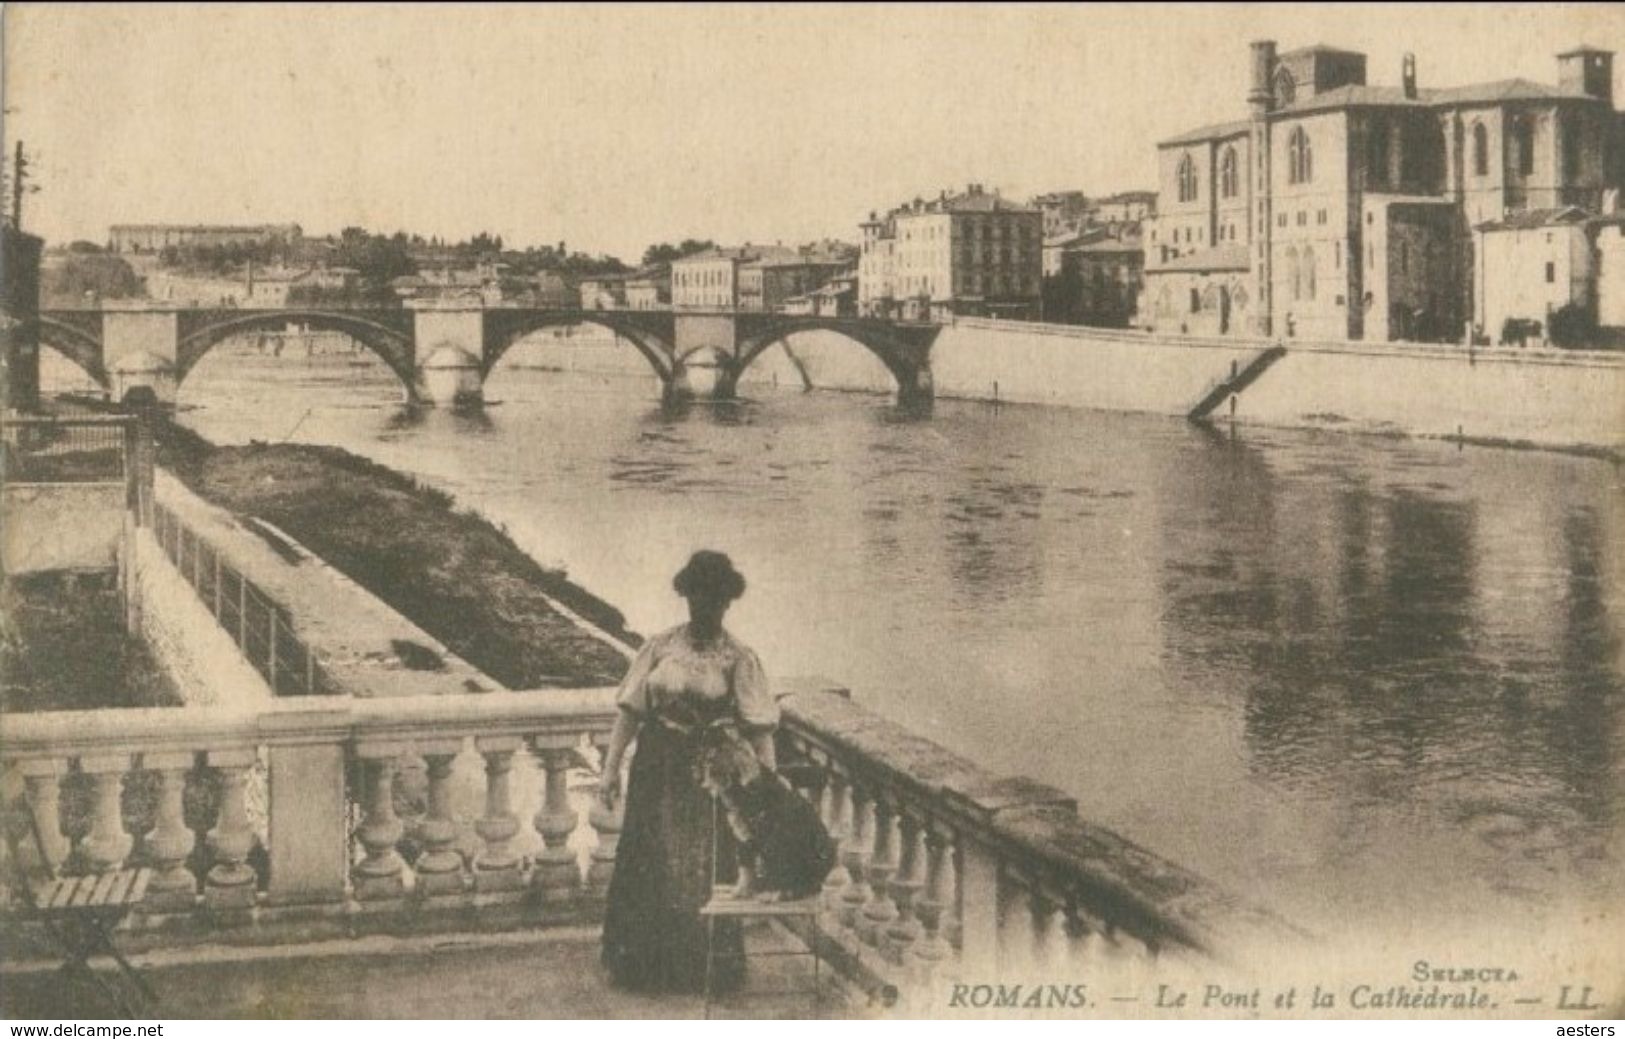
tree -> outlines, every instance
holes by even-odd
[[[1078,324],[1083,322],[1085,299],[1084,287],[1080,273],[1070,265],[1057,274],[1044,277],[1042,285],[1042,315],[1045,322],[1065,324]]]
[[[1554,345],[1566,349],[1582,348],[1596,344],[1597,325],[1588,308],[1581,303],[1571,302],[1552,312],[1549,323],[1549,335]]]
[[[668,265],[674,261],[688,256],[697,254],[716,247],[712,240],[698,240],[690,238],[676,245],[661,243],[650,245],[643,254],[641,265],[646,267],[660,265]]]

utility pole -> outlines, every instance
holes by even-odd
[[[24,144],[20,139],[16,145],[10,173],[10,182],[11,194],[9,223],[14,230],[21,231],[22,197],[25,191],[31,190],[27,184],[30,161],[25,152]]]

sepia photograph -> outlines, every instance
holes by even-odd
[[[204,1021],[530,1019],[1160,1022],[1184,1030],[1259,1020],[1547,1023],[1529,1033],[1610,1035],[1625,1009],[1625,217],[1625,6],[1614,4],[20,3],[0,4],[0,837],[0,1017],[60,1029],[10,1034],[164,1036]],[[110,1018],[144,1031],[71,1031]]]

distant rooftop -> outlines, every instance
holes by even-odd
[[[1561,207],[1531,210],[1509,214],[1503,219],[1477,225],[1476,229],[1482,231],[1538,229],[1542,227],[1578,224],[1587,222],[1592,215],[1577,205]]]

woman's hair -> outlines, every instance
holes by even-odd
[[[729,556],[716,551],[702,550],[695,553],[684,567],[673,578],[673,588],[683,598],[711,597],[729,600],[737,599],[744,593],[746,586],[745,578],[735,570]]]

